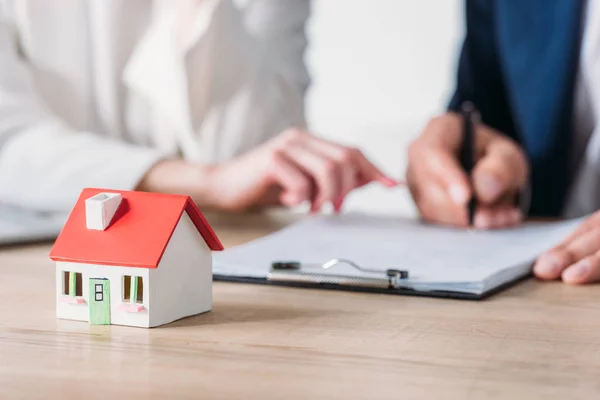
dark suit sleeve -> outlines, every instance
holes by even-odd
[[[448,108],[452,111],[458,111],[462,103],[466,101],[473,102],[481,114],[482,122],[496,129],[517,140],[514,121],[511,112],[502,75],[501,61],[497,49],[495,38],[495,0],[466,0],[466,35],[463,43],[459,61],[455,91]]]

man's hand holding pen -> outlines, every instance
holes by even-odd
[[[472,174],[466,174],[461,157],[463,145],[465,120],[459,113],[447,113],[432,120],[421,135],[410,145],[407,179],[411,194],[423,219],[429,222],[460,227],[469,227],[469,202],[473,197],[476,203],[473,224],[476,229],[489,229],[509,227],[520,223],[523,217],[520,209],[517,205],[516,198],[528,182],[529,170],[527,159],[522,149],[517,143],[493,129],[478,122],[474,123],[474,153]]]

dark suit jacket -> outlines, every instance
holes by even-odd
[[[584,0],[466,0],[466,34],[459,62],[456,90],[448,108],[458,110],[463,101],[472,101],[480,111],[483,122],[501,131],[518,141],[526,151],[531,167],[532,201],[530,211],[531,215],[544,216],[557,216],[561,212],[570,183],[569,165],[574,87],[578,67],[584,5]]]

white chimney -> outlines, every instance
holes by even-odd
[[[100,193],[85,200],[86,212],[86,225],[89,230],[105,230],[111,222],[122,200],[121,194],[117,193]]]

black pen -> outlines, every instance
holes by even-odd
[[[460,163],[470,182],[475,163],[475,136],[474,115],[476,112],[474,105],[469,102],[465,102],[462,106],[463,132],[461,149],[460,150]],[[469,226],[473,226],[476,205],[476,201],[474,193],[474,189],[471,184],[471,197],[468,204],[468,210]]]

